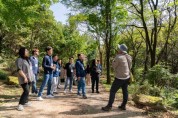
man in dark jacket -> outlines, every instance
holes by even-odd
[[[47,93],[47,98],[52,98],[53,96],[51,94],[51,84],[53,76],[53,70],[55,70],[55,66],[53,65],[53,61],[52,57],[53,51],[52,47],[48,46],[46,49],[46,53],[47,53],[43,59],[42,65],[44,69],[44,79],[41,86],[39,91],[37,100],[41,101],[42,100],[44,99],[40,96],[42,96],[42,93],[46,85],[48,84]]]
[[[84,100],[85,99],[87,99],[86,92],[86,84],[85,79],[86,73],[83,62],[84,60],[84,55],[82,54],[78,54],[78,60],[77,60],[75,65],[76,69],[76,74],[78,81],[78,94],[80,97],[81,93],[80,95],[80,90],[82,87],[82,92]]]

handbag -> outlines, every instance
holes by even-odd
[[[129,84],[134,82],[134,80],[135,80],[133,75],[131,71],[131,67],[129,63],[128,58],[126,57],[129,69],[130,72],[129,73],[130,75]]]

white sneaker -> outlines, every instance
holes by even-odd
[[[31,105],[31,103],[29,102],[27,103],[25,103],[24,107],[30,107]]]
[[[73,93],[73,91],[71,90],[68,92]]]
[[[18,111],[23,111],[24,109],[23,105],[19,104],[17,108]]]
[[[53,98],[55,97],[51,95],[47,95],[46,98]]]
[[[64,90],[64,94],[68,93],[66,92],[68,91]]]
[[[38,102],[39,101],[43,101],[44,99],[41,97],[37,97]]]

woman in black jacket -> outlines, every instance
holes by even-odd
[[[96,84],[96,93],[99,93],[99,73],[97,68],[96,61],[94,58],[92,61],[91,69],[91,73],[92,87],[92,93],[94,93],[94,92],[95,82]]]

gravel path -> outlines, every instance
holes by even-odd
[[[19,101],[15,99],[10,102],[7,103],[0,106],[0,117],[5,118],[143,118],[147,117],[143,115],[143,111],[134,107],[130,106],[127,106],[127,111],[119,111],[117,108],[118,104],[120,104],[120,102],[116,100],[114,104],[113,110],[110,112],[105,112],[101,111],[101,107],[105,106],[107,104],[109,93],[104,91],[104,90],[101,86],[100,89],[101,94],[95,94],[97,93],[92,94],[89,86],[87,86],[87,93],[88,99],[84,99],[77,97],[76,92],[77,90],[75,85],[73,91],[75,92],[71,94],[67,93],[65,96],[63,93],[63,89],[59,89],[59,94],[56,95],[55,98],[51,99],[46,99],[43,101],[36,101],[36,97],[32,96],[30,97],[32,105],[33,106],[27,107],[26,107],[24,111],[17,111],[16,109],[18,102]]]

